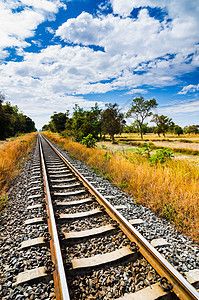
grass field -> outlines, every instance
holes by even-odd
[[[181,157],[177,154],[180,154],[190,156],[194,156],[193,155],[199,158],[199,135],[182,135],[179,137],[176,135],[168,135],[165,137],[158,137],[158,135],[152,134],[148,134],[144,135],[144,139],[142,141],[138,134],[120,134],[122,135],[117,135],[115,138],[116,144],[117,142],[119,146],[123,146],[126,150],[127,149],[129,145],[129,149],[133,149],[140,147],[142,147],[143,143],[149,143],[151,148],[154,149],[165,149],[170,148],[175,153],[177,157]],[[110,138],[107,136],[105,140],[105,142],[110,142]],[[111,143],[109,143],[107,148],[111,148]],[[103,145],[103,141],[102,143],[98,145]],[[196,161],[198,160],[197,158]]]
[[[123,150],[118,153],[112,150],[102,149],[99,148],[95,149],[86,148],[85,146],[62,137],[57,134],[46,132],[45,135],[52,141],[58,144],[70,153],[74,157],[84,162],[103,176],[109,179],[116,184],[123,190],[135,199],[139,203],[151,209],[161,216],[164,217],[176,225],[179,231],[191,236],[195,242],[199,242],[199,205],[198,207],[199,191],[198,187],[199,181],[199,171],[198,166],[187,159],[177,160],[173,159],[164,164],[151,165],[146,157]],[[117,147],[120,145],[112,145]]]
[[[15,138],[8,140],[2,142],[4,143],[0,143],[0,212],[4,209],[7,199],[6,192],[9,185],[12,181],[17,175],[20,171],[22,164],[22,163],[32,149],[36,136],[37,133],[33,133],[29,134],[26,134],[26,135]]]

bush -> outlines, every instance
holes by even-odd
[[[172,150],[168,148],[169,149],[160,149],[156,150],[156,153],[150,156],[149,160],[152,164],[156,164],[158,163],[163,164],[167,161],[174,157]]]
[[[85,145],[89,148],[93,148],[96,147],[96,143],[97,141],[94,137],[93,139],[93,135],[91,134],[87,135],[89,136],[83,137],[81,144]]]
[[[147,143],[143,143],[143,147],[141,149],[137,149],[135,153],[146,157],[153,165],[158,163],[163,164],[167,161],[174,157],[172,150],[168,148],[169,149],[157,149],[155,154],[151,154],[153,146],[153,144],[151,145]]]

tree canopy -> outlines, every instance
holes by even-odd
[[[60,112],[58,113],[54,113],[51,117],[51,123],[53,128],[55,132],[60,132],[64,130],[65,128],[66,121],[68,118],[69,111],[68,113],[68,111],[65,113]]]
[[[120,133],[122,133],[123,128],[125,124],[124,115],[120,110],[117,104],[116,103],[114,104],[108,103],[110,104],[106,104],[106,108],[102,113],[101,119],[102,125],[102,130],[105,134],[109,134],[110,135],[113,142],[114,142],[114,135]]]
[[[171,118],[168,117],[163,115],[154,114],[152,119],[151,121],[155,123],[156,123],[155,134],[156,132],[159,136],[162,133],[165,138],[165,133],[170,129],[172,128],[173,129],[175,125]]]
[[[127,119],[128,117],[132,117],[136,120],[138,124],[140,129],[141,137],[143,140],[143,126],[144,120],[148,117],[152,115],[152,111],[150,111],[158,105],[155,99],[154,98],[149,100],[143,100],[145,99],[141,96],[142,97],[137,97],[133,99],[130,109],[127,111],[126,115]]]
[[[8,102],[7,101],[4,105],[3,102],[5,100],[5,96],[0,92],[0,139],[4,139],[13,136],[17,135],[15,134],[26,133],[36,131],[35,124],[33,120],[29,117],[20,112],[17,106],[13,106]]]

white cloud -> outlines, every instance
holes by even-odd
[[[45,30],[50,33],[53,34],[56,32],[50,27],[46,27]]]
[[[183,88],[180,92],[177,93],[179,94],[183,94],[184,95],[188,93],[189,92],[194,92],[199,90],[199,84],[197,85],[191,85],[193,84],[189,85],[184,87]]]
[[[149,92],[145,89],[141,89],[137,88],[139,89],[132,89],[125,94],[146,94]]]
[[[172,103],[166,106],[161,107],[161,105],[158,109],[158,113],[161,113],[165,115],[174,115],[178,114],[195,113],[199,113],[199,99],[186,101],[181,101],[178,103]]]
[[[62,5],[60,1],[40,0],[35,1],[33,0],[25,0],[17,1],[11,0],[9,1],[0,3],[0,37],[1,35],[0,44],[0,51],[7,47],[15,47],[21,49],[26,47],[30,45],[24,39],[34,36],[34,31],[40,23],[47,19],[52,19]],[[18,12],[12,11],[17,9],[19,8],[22,10]],[[4,50],[4,54],[2,58],[4,58],[7,53]]]
[[[156,86],[177,84],[176,76],[193,71],[199,61],[198,56],[198,48],[197,44],[198,38],[197,30],[199,23],[197,16],[194,11],[193,16],[189,15],[185,18],[184,13],[186,12],[174,1],[174,9],[169,1],[166,7],[167,2],[163,1],[162,8],[168,11],[168,17],[172,16],[174,19],[167,24],[166,19],[162,22],[152,17],[150,17],[146,8],[141,9],[137,19],[133,19],[129,17],[121,18],[110,14],[107,16],[100,15],[96,17],[84,12],[75,19],[70,19],[59,27],[56,34],[66,41],[77,44],[90,45],[96,45],[104,48],[108,66],[112,68],[112,78],[116,75],[119,83],[124,80],[124,74],[130,73],[131,78],[134,71],[138,72],[143,71],[148,74],[141,74],[143,79],[133,76],[136,80],[134,85],[129,88],[136,87],[138,83],[142,81],[142,84],[152,83]],[[130,12],[133,8],[147,5],[154,7],[159,5],[157,1],[150,2],[142,1],[126,1],[114,0],[112,3],[115,13],[123,14],[121,8],[126,9],[126,14]],[[190,63],[189,55],[193,55]],[[128,87],[127,83],[122,85]],[[115,74],[115,68],[118,68]]]

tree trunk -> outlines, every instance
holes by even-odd
[[[140,127],[141,139],[143,139],[142,126],[142,124],[140,124]]]

